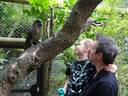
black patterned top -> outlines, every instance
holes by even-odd
[[[87,89],[91,83],[93,79],[93,77],[96,71],[94,64],[93,66],[90,60],[86,59],[87,60],[79,61],[71,62],[68,64],[67,65],[66,73],[65,74],[70,77],[69,81],[68,82],[66,92],[66,96],[83,96],[83,94],[85,94]]]

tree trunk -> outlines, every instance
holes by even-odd
[[[42,81],[41,92],[41,96],[48,96],[49,88],[49,79],[50,75],[51,67],[52,60],[45,62],[42,66],[41,70],[42,76],[41,75]]]
[[[41,92],[41,96],[48,96],[49,88],[49,81],[51,69],[52,59],[48,60],[47,62],[43,62],[45,63],[41,65],[41,79],[42,85],[41,86],[43,87],[40,88]],[[48,21],[48,25],[44,27],[47,27],[45,28],[50,30],[46,30],[45,34],[46,32],[47,34],[46,38],[47,37],[48,38],[53,35],[53,11],[51,7],[50,6],[51,17],[50,15],[50,20],[51,21],[45,20]],[[45,36],[44,34],[43,36]]]
[[[22,79],[26,76],[33,70],[40,66],[40,64],[44,64],[41,62],[45,62],[51,59],[60,53],[64,50],[69,47],[76,41],[79,36],[81,31],[81,27],[86,21],[96,7],[102,0],[78,0],[78,1],[75,5],[68,19],[61,30],[53,36],[51,37],[46,41],[30,48],[28,49],[22,54],[18,57],[15,63],[11,64],[9,64],[8,68],[7,68],[1,73],[0,78],[0,96],[8,96],[13,87],[16,83],[18,81]]]
[[[41,76],[40,79],[41,77],[41,81],[40,84],[41,82],[40,91],[40,96],[48,96],[49,88],[49,81],[51,69],[52,60],[53,59],[49,60],[46,62],[42,62],[45,63],[41,65],[41,67],[40,72]],[[51,14],[50,20],[49,22],[47,18],[46,20],[47,24],[46,25],[44,24],[46,29],[48,29],[43,32],[47,34],[43,34],[43,36],[49,38],[51,35],[52,37],[53,31],[53,14],[52,10],[51,12],[52,8],[50,8]]]

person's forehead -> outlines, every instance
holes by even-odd
[[[81,40],[80,43],[92,43],[94,41],[92,40],[89,39],[85,40]]]
[[[85,40],[82,40],[78,43],[82,44],[86,42]]]

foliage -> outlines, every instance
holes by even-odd
[[[5,55],[3,51],[1,49],[0,52],[0,59],[4,59],[5,57]]]
[[[125,90],[128,90],[128,85],[127,80],[128,82],[128,76],[127,72],[128,68],[128,60],[127,55],[128,57],[128,51],[126,50],[128,47],[126,38],[128,38],[127,35],[128,37],[128,26],[127,28],[128,22],[128,15],[125,15],[128,13],[124,12],[123,13],[117,10],[119,9],[115,7],[112,10],[112,7],[108,8],[106,6],[106,10],[102,9],[102,7],[98,8],[100,9],[95,10],[95,13],[91,16],[100,22],[105,22],[105,25],[100,27],[92,27],[93,32],[96,34],[100,34],[113,38],[117,43],[119,47],[119,54],[115,62],[118,66],[117,78],[118,78],[120,90],[119,88],[119,96],[127,96],[128,94],[128,92]]]
[[[80,41],[81,39],[90,38],[94,38],[96,34],[100,34],[113,38],[117,43],[119,47],[120,51],[120,52],[115,62],[118,66],[119,68],[117,73],[117,77],[119,82],[119,96],[127,96],[128,94],[127,89],[128,91],[128,76],[127,72],[128,68],[127,63],[128,65],[128,60],[127,55],[128,57],[128,52],[126,51],[126,47],[128,48],[128,44],[127,46],[125,46],[126,41],[125,39],[128,35],[128,26],[127,28],[128,22],[128,16],[126,12],[123,12],[123,13],[118,10],[117,6],[113,5],[115,6],[106,5],[104,7],[102,6],[98,7],[94,12],[92,16],[97,22],[106,23],[104,24],[106,25],[97,27],[91,26],[91,29],[89,31],[82,33],[78,40],[77,39],[76,43]],[[69,61],[75,58],[76,57],[73,57],[73,52],[74,48],[70,48],[64,51],[63,55],[63,59],[67,61]],[[70,57],[71,55],[72,57]],[[117,5],[117,2],[116,3]],[[119,5],[119,2],[118,3]]]
[[[10,32],[6,29],[8,28],[14,23],[12,19],[11,20],[11,16],[14,14],[14,10],[10,8],[11,7],[6,4],[2,3],[0,3],[0,31],[2,31],[6,32],[6,34]],[[1,33],[0,33],[1,36],[3,34]],[[9,9],[11,10],[8,10]]]
[[[51,13],[50,11],[50,8],[52,8],[54,12],[53,11],[54,19],[54,32],[58,31],[64,23],[64,22],[66,18],[70,12],[71,9],[73,5],[76,1],[77,0],[29,0],[30,4],[31,4],[31,8],[27,8],[22,11],[28,14],[28,16],[34,16],[35,18],[39,18],[43,20],[43,24],[44,23],[48,20],[49,22]]]
[[[29,18],[28,20],[28,17],[24,17],[26,16],[22,11],[21,9],[23,8],[19,5],[13,6],[9,4],[1,2],[0,3],[0,36],[3,37],[16,37],[14,38],[19,37],[19,38],[21,37],[25,37],[26,33],[25,35],[25,31],[27,34],[29,27],[30,29],[30,23],[27,21],[32,19]]]
[[[74,54],[74,50],[75,50],[74,46],[73,46],[65,50],[64,51],[64,52],[59,55],[59,58],[65,61],[66,64],[68,62],[76,59]]]
[[[118,10],[117,6],[100,5],[100,7],[97,7],[97,8],[94,12],[92,16],[92,18],[96,20],[98,22],[105,23],[105,25],[97,27],[93,26],[90,27],[92,28],[88,31],[81,34],[79,38],[76,42],[76,43],[80,41],[82,39],[90,38],[94,39],[94,38],[96,34],[100,34],[113,38],[117,43],[119,47],[119,54],[115,62],[118,66],[117,79],[118,77],[119,85],[119,96],[127,96],[128,94],[127,89],[128,91],[128,76],[127,72],[128,68],[128,50],[125,49],[128,49],[128,40],[126,40],[128,37],[128,26],[127,28],[128,23],[128,19],[127,10],[125,13],[124,11],[122,12]],[[74,47],[72,47],[64,51],[63,56],[64,56],[63,59],[67,61],[69,61],[75,58],[74,56],[73,58],[73,53]],[[124,10],[123,8],[122,10]],[[117,5],[117,2],[116,3]],[[119,5],[119,2],[118,3]]]
[[[128,38],[128,13],[122,9],[121,8],[121,12],[119,8],[116,7],[120,6],[120,0],[105,0],[103,1],[105,2],[98,6],[91,17],[97,21],[98,22],[104,23],[104,25],[99,27],[91,26],[87,31],[82,33],[79,38],[75,43],[79,42],[82,39],[90,38],[94,39],[95,35],[98,34],[102,34],[106,36],[112,37],[117,43],[119,47],[120,51],[120,52],[115,62],[118,66],[119,69],[118,70],[117,75],[120,87],[120,92],[119,96],[127,96],[128,94],[127,90],[128,90],[128,65],[128,51],[126,50],[128,47],[126,38]],[[0,3],[0,22],[3,22],[1,23],[0,24],[0,31],[3,30],[8,34],[15,23],[15,21],[17,22],[16,27],[18,29],[22,29],[26,27],[29,25],[28,21],[39,18],[43,20],[43,23],[50,20],[50,14],[51,16],[50,8],[54,9],[53,10],[54,20],[54,32],[58,32],[61,28],[63,26],[64,22],[68,16],[71,11],[71,9],[76,0],[29,0],[31,6],[23,8],[23,10],[22,11],[18,11],[22,9],[18,6],[13,7],[9,5],[4,3]],[[67,49],[62,53],[58,56],[60,60],[65,60],[65,62],[67,62],[75,59],[76,58],[74,55],[75,46],[73,44],[73,46]],[[62,75],[60,71],[60,74],[55,77],[54,79],[54,77],[51,79],[55,80],[53,85],[52,86],[57,88],[58,86],[62,86],[62,85],[64,81],[64,74]],[[0,51],[0,59],[2,59],[6,57],[5,53]],[[24,34],[21,36],[25,36]],[[24,22],[21,21],[24,20]],[[21,25],[26,25],[24,26]],[[8,30],[5,29],[10,29]]]

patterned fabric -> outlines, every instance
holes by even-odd
[[[67,74],[70,78],[68,83],[67,86],[66,96],[83,96],[83,94],[85,94],[87,89],[92,81],[95,71],[96,72],[95,68],[90,61],[91,60],[85,59],[87,60],[80,61],[70,62],[72,63],[68,64],[66,72],[66,76]]]

